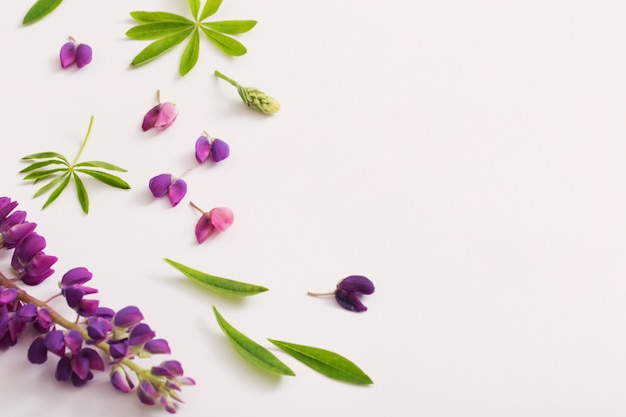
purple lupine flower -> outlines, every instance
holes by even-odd
[[[143,350],[151,354],[170,354],[171,352],[168,342],[164,339],[154,339],[144,344]]]
[[[309,295],[316,296],[334,295],[335,299],[340,306],[351,311],[358,312],[363,312],[367,310],[367,307],[363,304],[359,298],[360,295],[366,294],[368,295],[374,293],[375,288],[373,282],[366,277],[358,275],[353,275],[345,278],[337,284],[335,291],[327,293],[318,293],[308,292]]]
[[[195,233],[198,243],[202,243],[211,235],[216,231],[223,232],[230,228],[234,220],[234,214],[230,208],[222,207],[217,207],[212,209],[208,212],[205,212],[192,202],[189,203],[202,214],[195,226]]]
[[[119,310],[115,315],[113,319],[113,324],[117,327],[126,328],[130,328],[142,321],[144,317],[139,309],[135,306],[128,306]]]
[[[109,346],[110,356],[116,361],[118,361],[125,358],[131,354],[130,347],[128,340],[121,340],[117,341],[109,340]]]
[[[229,145],[221,139],[215,138],[209,139],[208,134],[201,136],[196,140],[195,149],[195,156],[198,163],[203,163],[210,157],[214,162],[218,162],[227,158],[230,153]]]
[[[131,346],[142,346],[154,338],[156,334],[150,327],[147,323],[140,323],[133,327],[129,335],[128,341]]]
[[[15,211],[4,219],[0,224],[0,246],[3,246],[8,249],[15,248],[19,242],[36,228],[37,224],[24,221],[26,217],[26,212],[22,211]]]
[[[12,257],[11,266],[19,275],[21,280],[27,285],[37,285],[50,276],[54,271],[50,267],[59,259],[53,256],[47,255],[42,251],[46,245],[45,239],[41,236],[35,233],[30,233],[19,242],[15,249]]]
[[[149,184],[149,188],[154,197],[160,198],[167,194],[171,203],[172,207],[176,206],[184,197],[187,191],[187,185],[185,181],[180,178],[176,178],[169,174],[160,174],[150,179]]]
[[[78,68],[82,68],[91,62],[93,53],[91,47],[86,44],[76,44],[75,38],[69,37],[69,41],[67,42],[61,47],[59,55],[61,65],[64,70],[75,63]]]
[[[157,91],[157,102],[158,104],[151,108],[146,114],[143,119],[142,126],[142,130],[146,131],[152,128],[156,128],[160,130],[164,130],[172,125],[176,119],[178,114],[177,112],[176,105],[170,102],[161,103],[160,98],[160,91]]]
[[[134,384],[123,366],[117,365],[112,367],[110,377],[111,382],[114,387],[119,390],[125,393],[131,392],[134,388]]]
[[[53,325],[53,322],[49,312],[46,308],[39,308],[37,311],[37,315],[33,324],[34,328],[41,333],[47,333]]]
[[[83,298],[85,295],[97,293],[97,289],[82,285],[92,279],[92,273],[87,268],[81,267],[76,267],[65,273],[59,285],[61,288],[62,295],[64,296],[69,307],[76,309],[81,308],[86,313],[92,310],[90,310],[85,308],[85,304],[81,305]],[[89,308],[93,309],[93,305],[89,304]]]
[[[4,196],[5,197],[0,197],[0,222],[3,222],[8,215],[17,207],[18,203],[19,202],[13,201],[8,197]]]

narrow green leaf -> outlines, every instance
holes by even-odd
[[[62,161],[54,159],[51,160],[35,162],[29,165],[20,171],[18,172],[20,173],[24,173],[32,171],[50,165],[54,164],[58,164],[67,165]]]
[[[247,51],[246,47],[238,41],[231,37],[218,32],[207,28],[203,26],[200,26],[202,30],[210,41],[211,41],[220,49],[225,53],[232,56],[239,56],[244,55]]]
[[[258,22],[254,20],[227,20],[225,21],[220,21],[203,23],[202,26],[220,32],[228,34],[239,34],[244,33],[252,29]]]
[[[199,10],[200,8],[200,0],[188,0],[188,1],[192,16],[195,18],[193,19],[197,19]]]
[[[74,165],[75,169],[77,167],[97,167],[109,170],[112,170],[122,172],[127,172],[127,170],[118,166],[106,162],[98,161],[86,161]]]
[[[167,21],[172,22],[184,22],[190,24],[195,23],[183,16],[182,16],[166,12],[156,12],[138,11],[134,11],[130,13],[132,18],[138,22],[143,23],[157,22],[159,21],[163,22]]]
[[[22,179],[26,181],[31,180],[43,179],[53,175],[56,173],[64,171],[68,171],[68,168],[59,168],[55,169],[39,171],[35,171],[31,172]]]
[[[207,0],[198,21],[202,21],[217,12],[222,2],[222,0]]]
[[[267,339],[272,343],[284,351],[311,368],[331,378],[350,383],[363,385],[372,384],[373,382],[358,366],[346,358],[336,353],[323,349],[280,341]]]
[[[199,32],[197,28],[195,28],[181,58],[179,72],[181,76],[186,75],[196,64],[198,60],[199,54]]]
[[[87,191],[82,181],[78,175],[74,171],[73,176],[76,186],[77,196],[79,201],[82,209],[85,214],[88,214],[89,208],[89,200],[88,196]]]
[[[32,154],[22,157],[22,160],[30,160],[43,159],[56,158],[62,161],[64,161],[69,167],[69,161],[62,155],[58,153],[54,152],[40,152],[42,153],[38,153]]]
[[[158,21],[160,22],[154,22],[138,25],[131,28],[125,33],[127,37],[134,40],[151,40],[163,38],[177,33],[194,26],[192,22]]]
[[[108,185],[112,186],[116,188],[125,189],[131,189],[130,185],[122,179],[114,175],[105,172],[93,170],[85,169],[77,169],[76,171],[89,175],[94,178]]]
[[[43,206],[42,209],[44,209],[55,200],[58,198],[58,197],[67,186],[70,180],[70,175],[68,171],[66,174],[59,178],[64,178],[60,185],[52,192],[48,199]]]
[[[213,305],[213,310],[219,326],[226,335],[237,352],[241,354],[249,362],[263,370],[280,375],[294,376],[295,374],[292,370],[268,350],[241,333],[233,327],[225,320]]]
[[[47,184],[41,187],[33,196],[33,198],[36,198],[46,193],[47,192],[62,181],[65,177],[65,175],[62,175],[52,180]]]
[[[166,258],[165,261],[191,280],[220,294],[232,296],[248,296],[257,294],[268,290],[267,288],[253,284],[250,284],[219,277],[207,274]]]
[[[27,25],[35,22],[41,19],[50,13],[55,9],[61,4],[62,0],[38,0],[31,7],[26,14],[23,19],[23,25]]]
[[[182,42],[191,32],[194,28],[190,28],[183,31],[159,40],[153,42],[145,48],[135,57],[131,63],[131,66],[139,66],[154,59],[163,54]]]

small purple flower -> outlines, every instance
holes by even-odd
[[[143,350],[151,354],[170,354],[171,352],[168,342],[164,339],[154,339],[144,344]]]
[[[150,328],[148,324],[143,323],[139,323],[131,330],[128,341],[131,346],[142,346],[146,343],[150,341],[155,337],[156,333]]]
[[[215,138],[210,139],[209,135],[205,133],[205,135],[199,137],[196,142],[195,147],[195,156],[198,163],[203,163],[210,157],[215,162],[221,161],[227,158],[230,153],[229,145],[221,139]]]
[[[367,310],[367,308],[361,301],[359,297],[361,295],[368,295],[374,293],[375,289],[373,282],[366,277],[358,275],[353,275],[345,278],[338,283],[335,291],[328,293],[316,293],[310,292],[307,294],[314,296],[334,295],[335,299],[340,306],[351,311],[358,312],[363,312]]]
[[[234,220],[234,215],[231,209],[226,207],[217,207],[212,209],[208,212],[205,212],[192,202],[189,203],[202,214],[195,226],[195,233],[198,243],[202,243],[211,235],[216,231],[223,232],[230,228]]]
[[[92,49],[89,45],[83,44],[76,44],[75,38],[69,37],[69,41],[67,42],[61,47],[59,55],[62,68],[67,68],[75,63],[78,68],[84,67],[92,61]]]
[[[19,202],[13,201],[8,197],[4,196],[5,197],[0,197],[0,223],[4,221],[7,216],[17,207],[18,203]]]
[[[20,275],[20,279],[27,285],[37,285],[50,276],[55,271],[50,268],[57,260],[55,256],[46,255],[43,251],[46,245],[45,239],[41,236],[35,233],[30,233],[19,242],[14,251],[11,262],[11,267]]]
[[[97,289],[82,285],[92,279],[92,273],[87,268],[81,267],[76,267],[65,273],[60,283],[61,291],[62,295],[64,296],[69,307],[75,309],[80,308],[85,309],[85,303],[81,308],[81,303],[85,295],[97,293]]]
[[[113,319],[113,324],[117,327],[126,328],[130,328],[138,324],[144,317],[139,309],[135,306],[128,306],[119,310],[115,315]]]
[[[176,178],[169,174],[160,174],[150,179],[149,184],[149,188],[155,198],[160,198],[167,194],[173,208],[183,199],[187,191],[187,185],[185,181],[180,178]]]
[[[125,393],[131,392],[134,388],[134,384],[123,366],[117,365],[112,367],[110,377],[111,382],[114,387],[119,390]]]
[[[161,103],[160,98],[160,91],[157,91],[157,104],[148,111],[144,117],[142,124],[142,130],[146,131],[152,128],[156,128],[160,130],[164,130],[172,125],[176,119],[178,114],[175,104],[169,102]]]

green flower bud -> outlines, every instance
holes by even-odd
[[[280,103],[275,99],[256,88],[250,87],[244,87],[238,83],[218,71],[215,71],[215,75],[223,79],[236,87],[239,94],[243,102],[250,107],[255,109],[267,115],[271,115],[277,112],[280,108]]]

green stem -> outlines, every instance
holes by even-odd
[[[89,138],[93,123],[94,118],[93,114],[90,118],[90,120],[87,132],[80,149],[72,165],[73,166],[77,163],[80,158]]]
[[[228,82],[234,86],[237,87],[239,86],[239,83],[238,83],[234,80],[228,77],[220,72],[216,70],[215,69],[214,73],[216,76]]]
[[[335,294],[335,291],[331,292],[319,293],[311,292],[307,292],[307,295],[319,297],[320,296],[330,296]]]
[[[190,205],[198,211],[202,213],[203,214],[205,213],[204,210],[203,210],[191,201],[190,200]]]

